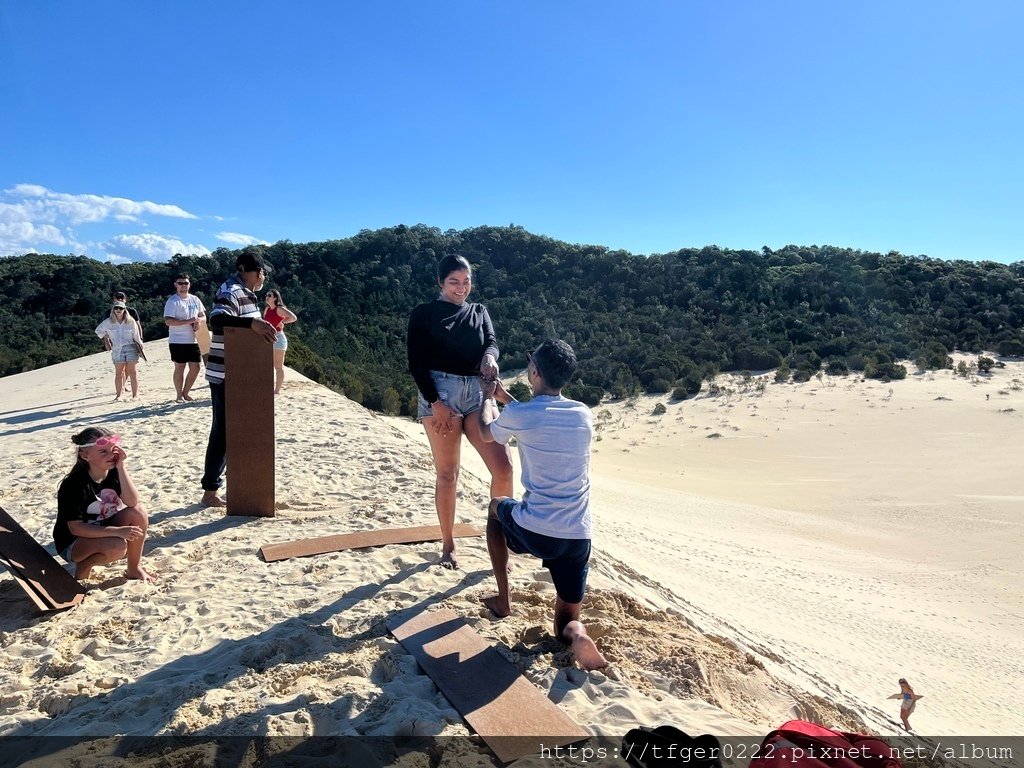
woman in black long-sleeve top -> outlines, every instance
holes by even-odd
[[[464,418],[482,408],[480,377],[493,379],[498,377],[498,350],[491,320],[484,305],[466,302],[472,287],[471,267],[462,256],[446,256],[438,266],[437,277],[440,293],[436,300],[417,306],[411,313],[407,336],[409,368],[419,390],[418,417],[424,425],[431,447],[436,472],[435,505],[443,537],[442,567],[458,568],[453,535],[457,486],[460,464],[461,437],[463,432],[482,458],[491,474],[491,497],[512,496],[512,467],[508,448],[495,442],[484,442],[481,438],[478,418]]]

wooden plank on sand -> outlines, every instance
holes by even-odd
[[[529,755],[538,755],[541,747],[563,746],[587,739],[591,735],[572,720],[461,618],[447,608],[433,612],[423,612],[406,621],[399,618],[389,622],[389,629],[467,722],[484,740],[503,763]]]
[[[274,371],[272,345],[248,328],[224,327],[226,435],[227,470],[228,476],[227,515],[273,517],[275,513]]]
[[[6,567],[26,594],[40,610],[46,612],[66,609],[80,603],[87,590],[69,573],[4,510],[0,507],[0,563]]]
[[[265,545],[259,550],[259,554],[268,562],[345,550],[394,544],[406,544],[442,540],[440,525],[428,525],[404,528],[362,531],[275,544]],[[471,525],[459,523],[454,526],[454,538],[483,536],[483,532]]]

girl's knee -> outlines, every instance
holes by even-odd
[[[148,526],[148,515],[143,504],[140,502],[132,507],[127,507],[119,512],[124,525],[134,525],[144,527]]]

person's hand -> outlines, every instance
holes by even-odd
[[[496,389],[500,384],[499,379],[493,379],[481,378],[481,389],[484,400],[494,398]]]
[[[276,341],[277,332],[273,325],[261,319],[254,319],[251,326],[252,330],[262,337],[271,344]]]
[[[454,411],[439,400],[431,405],[433,419],[433,425],[435,434],[442,436],[449,434],[454,428]]]
[[[139,526],[132,525],[130,526],[119,526],[111,531],[126,541],[135,541],[143,538],[145,534]]]
[[[507,405],[513,398],[504,387],[502,382],[499,378],[495,383],[495,399]]]
[[[499,369],[493,356],[489,354],[486,354],[481,362],[480,369],[481,378],[486,381],[498,379]]]
[[[123,467],[125,459],[127,458],[127,454],[121,445],[115,444],[112,449],[112,453],[115,458],[116,466]]]
[[[191,324],[193,331],[197,331],[199,327],[199,322],[194,320]]]

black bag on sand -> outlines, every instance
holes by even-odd
[[[688,766],[692,768],[722,768],[720,757],[720,745],[716,737],[706,734],[694,738],[674,726],[664,725],[653,729],[641,728],[633,728],[623,737],[621,756],[635,768],[667,768],[671,766]]]

